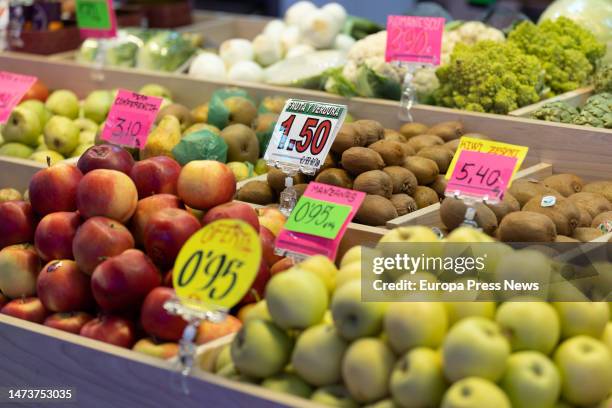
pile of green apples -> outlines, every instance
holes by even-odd
[[[324,256],[311,257],[284,272],[276,273],[268,283],[265,298],[245,313],[243,326],[230,343],[220,348],[214,362],[214,372],[226,378],[259,385],[267,389],[290,394],[335,407],[385,407],[502,408],[587,407],[608,408],[612,406],[612,303],[600,302],[431,302],[363,302],[361,290],[361,247],[356,247],[346,252],[338,267]],[[404,234],[422,234],[426,226],[402,227]]]

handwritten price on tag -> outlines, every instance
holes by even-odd
[[[392,61],[401,61],[419,63],[428,63],[434,65],[439,65],[440,61],[442,34],[444,27],[444,18],[423,17],[409,16],[389,16],[387,22],[387,31],[388,35],[385,58],[387,62]]]
[[[112,125],[112,137],[118,140],[128,140],[132,139],[134,141],[133,143],[137,148],[141,148],[139,139],[137,138],[141,131],[142,131],[143,125],[142,119],[129,119],[125,117],[118,116],[115,121]],[[123,144],[133,144],[128,142]]]
[[[332,202],[328,202],[307,197],[302,197],[291,214],[285,225],[285,229],[292,231],[304,233],[331,239],[335,238],[345,221],[351,210],[351,206],[337,204]]]

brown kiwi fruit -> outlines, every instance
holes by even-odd
[[[414,193],[413,197],[417,205],[418,209],[424,208],[434,204],[439,203],[439,196],[434,190],[429,187],[425,186],[417,186]]]
[[[582,208],[588,212],[592,216],[590,217],[595,217],[601,213],[612,210],[612,204],[602,195],[597,193],[583,192],[579,192],[569,196],[568,199],[572,201],[577,207]]]
[[[353,188],[354,190],[361,191],[373,195],[379,195],[390,199],[393,192],[393,180],[388,174],[380,170],[373,170],[362,173],[354,179]]]
[[[273,204],[276,200],[276,195],[273,189],[269,186],[267,182],[258,180],[253,180],[245,184],[237,193],[235,198],[240,201],[263,205]]]
[[[463,223],[467,209],[467,207],[462,200],[451,197],[447,197],[442,202],[440,208],[440,217],[445,226],[450,230],[452,230],[458,227]],[[498,226],[497,219],[494,212],[485,205],[481,203],[477,203],[474,207],[476,210],[475,220],[480,228],[487,234],[493,234]]]
[[[499,228],[499,239],[505,242],[554,242],[557,234],[555,224],[550,218],[543,214],[529,211],[518,211],[509,214],[502,219]]]
[[[406,157],[402,166],[406,168],[412,172],[417,178],[419,185],[427,185],[434,182],[439,173],[438,165],[433,160],[426,158],[418,156],[410,156]]]
[[[597,193],[603,195],[606,199],[612,203],[612,181],[597,181],[586,184],[581,191],[588,192]]]
[[[379,153],[385,163],[386,166],[398,166],[402,165],[405,157],[404,151],[402,147],[403,143],[385,140],[380,140],[368,146],[371,149]]]
[[[424,134],[422,135],[415,136],[408,140],[408,144],[417,152],[423,148],[438,145],[444,145],[444,140],[438,136],[434,135]]]
[[[365,134],[360,133],[354,123],[344,123],[340,129],[331,147],[331,151],[335,153],[340,154],[352,147],[361,146],[365,146],[367,141]]]
[[[454,154],[457,150],[460,143],[460,139],[454,139],[444,144],[443,147],[445,147],[449,150]]]
[[[554,241],[554,242],[559,243],[578,243],[582,241],[580,241],[574,238],[563,235],[557,235]]]
[[[544,185],[557,191],[563,196],[567,197],[573,194],[581,191],[584,185],[583,180],[579,177],[573,174],[555,174],[544,179],[543,182]]]
[[[438,195],[441,200],[445,197],[445,193],[447,185],[447,180],[444,175],[439,175],[435,178],[434,182],[429,185],[429,187],[433,189]]]
[[[285,181],[286,175],[281,170],[274,168],[270,168],[267,174],[267,182],[270,187],[279,195],[285,188]],[[304,177],[302,173],[297,173],[293,178],[293,185],[305,183]]]
[[[543,214],[549,217],[555,224],[557,233],[562,235],[571,236],[578,224],[580,219],[580,213],[577,207],[569,200],[557,195],[555,205],[544,207],[541,204],[544,196],[538,195],[527,202],[523,208],[524,211],[530,211]]]
[[[297,199],[301,198],[305,191],[308,186],[308,184],[307,183],[304,183],[300,184],[294,185],[294,188],[296,192]]]
[[[522,207],[531,199],[535,196],[540,195],[556,195],[559,193],[545,186],[543,182],[525,179],[520,179],[512,182],[512,184],[508,190],[517,200]]]
[[[442,146],[431,146],[420,149],[416,156],[428,158],[434,161],[438,166],[440,173],[445,174],[453,158],[453,153],[449,150]]]
[[[518,201],[511,194],[506,192],[503,197],[502,201],[496,204],[486,204],[488,208],[492,210],[496,216],[498,223],[508,214],[516,211],[520,211],[520,205]]]
[[[391,166],[383,168],[383,171],[388,174],[391,178],[393,182],[393,194],[406,193],[404,194],[413,195],[418,183],[416,176],[409,170],[403,167],[399,166]]]
[[[414,198],[406,194],[393,194],[390,200],[393,204],[397,210],[398,216],[401,216],[417,210],[418,208],[417,204]]]
[[[587,210],[579,207],[578,209],[580,214],[580,216],[577,227],[590,227],[593,221],[593,218]]]
[[[353,122],[357,132],[365,139],[365,145],[369,145],[379,140],[383,139],[384,135],[384,127],[378,121],[366,119],[362,119]]]
[[[412,156],[416,154],[415,150],[409,145],[406,143],[400,143],[400,145],[404,153],[404,156]]]
[[[337,164],[335,159],[332,153],[329,153],[325,158],[324,162],[323,163],[319,169],[317,170],[317,174],[319,174],[323,171],[332,168],[336,168]]]
[[[588,242],[598,238],[603,235],[602,231],[596,228],[584,227],[579,227],[581,228],[576,228],[572,236],[572,238],[576,239],[582,242]]]
[[[407,138],[399,132],[395,130],[391,129],[385,129],[384,132],[384,140],[394,141],[398,142],[403,143],[407,142]]]
[[[461,137],[465,132],[462,122],[458,121],[448,121],[446,122],[439,123],[429,128],[426,133],[436,135],[442,138],[446,142]]]
[[[389,220],[399,217],[396,208],[390,200],[377,195],[366,195],[366,196],[355,216],[356,222],[373,226],[384,226]]]
[[[592,219],[591,227],[595,228],[599,228],[599,227],[602,223],[611,222],[612,222],[612,211],[607,211],[602,213],[601,213]]]
[[[320,173],[315,179],[316,182],[318,182],[339,187],[350,189],[353,187],[353,180],[344,169],[332,168],[331,169],[327,169]]]
[[[428,126],[424,124],[415,122],[406,123],[400,127],[399,132],[403,135],[408,139],[415,136],[427,133]]]
[[[345,151],[342,155],[341,163],[343,168],[353,175],[358,175],[364,172],[372,170],[381,170],[384,166],[384,161],[379,153],[371,149],[363,147],[352,147]]]

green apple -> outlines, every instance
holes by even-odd
[[[336,290],[333,295],[331,303],[331,309],[334,322],[339,334],[345,339],[351,341],[362,337],[375,336],[381,332],[386,305],[379,302],[361,302],[361,280],[352,280]]]
[[[338,270],[333,262],[327,257],[323,255],[315,255],[309,257],[298,265],[298,268],[302,269],[315,274],[320,278],[327,288],[329,294],[333,293],[335,289]]]
[[[257,384],[258,380],[247,376],[243,374],[238,372],[234,364],[230,363],[221,368],[217,375],[224,378],[239,382],[253,384]]]
[[[39,136],[42,130],[41,124],[37,114],[32,110],[20,107],[16,107],[12,112],[7,121],[3,129],[3,136],[5,143],[12,142],[21,143],[32,147],[36,147]]]
[[[364,408],[401,408],[400,406],[395,403],[392,399],[385,399],[380,401],[364,406]]]
[[[554,302],[553,305],[559,315],[561,326],[561,336],[563,339],[579,335],[588,335],[597,338],[601,338],[607,323],[610,317],[610,311],[607,302]]]
[[[443,303],[437,302],[396,302],[389,305],[384,318],[384,329],[388,336],[388,340],[391,346],[396,353],[401,354],[414,347],[425,347],[436,348],[441,345],[448,328],[448,321],[445,309]]]
[[[538,351],[547,355],[552,352],[559,340],[560,336],[560,325],[559,318],[555,310],[549,303],[543,302],[507,302],[498,307],[495,319],[510,342],[513,351],[530,350]]]
[[[576,408],[564,401],[560,400],[555,403],[554,408]],[[601,408],[610,408],[606,406]]]
[[[317,389],[310,397],[311,401],[316,402],[320,404],[338,408],[357,408],[358,404],[352,399],[347,389],[342,385],[332,385],[330,386],[325,386]]]
[[[289,361],[293,343],[290,337],[281,329],[271,322],[263,320],[257,319],[245,323],[235,336],[231,346],[231,352],[232,360],[239,372],[248,376],[258,378],[263,378],[271,376],[282,371]]]
[[[608,322],[604,331],[604,335],[603,333],[602,338],[603,343],[607,345],[611,353],[612,353],[612,322]]]
[[[287,373],[280,373],[266,379],[260,383],[262,387],[278,392],[290,394],[304,398],[308,398],[312,395],[313,390],[309,384],[295,374]]]
[[[43,102],[34,99],[30,99],[23,102],[18,105],[19,106],[33,111],[38,116],[42,129],[48,120],[52,115],[46,108]]]
[[[411,350],[398,360],[391,375],[390,384],[390,390],[394,400],[403,408],[438,407],[446,388],[446,382],[443,375],[441,355],[438,352],[428,348],[423,347],[419,347]]]
[[[348,346],[347,342],[340,337],[334,326],[327,324],[321,324],[309,328],[300,334],[296,342],[292,356],[291,363],[295,371],[307,382],[316,386],[331,385],[340,382],[341,378],[341,371],[342,359]]]
[[[481,317],[489,319],[494,319],[496,308],[496,304],[493,302],[445,302],[445,306],[447,313],[449,324],[449,326],[452,326],[459,321],[468,317]]]
[[[57,152],[50,150],[42,150],[40,151],[36,151],[28,158],[31,160],[42,163],[48,165],[53,165],[65,159],[62,155]]]
[[[453,382],[467,377],[478,376],[496,382],[501,378],[505,369],[507,359],[510,354],[510,346],[507,340],[503,335],[499,326],[494,322],[481,317],[469,317],[455,324],[448,333],[443,343],[442,349],[445,375],[447,379]]]
[[[453,243],[475,243],[492,242],[496,242],[493,238],[482,231],[482,230],[466,226],[460,226],[452,231],[446,236],[445,241]]]
[[[114,99],[112,92],[105,90],[94,90],[86,97],[83,103],[83,113],[84,117],[90,119],[96,123],[100,123],[105,120],[107,116]]]
[[[561,375],[561,394],[564,400],[572,404],[580,406],[588,406],[597,404],[609,396],[612,386],[612,355],[609,349],[600,341],[585,335],[579,335],[566,340],[558,347],[554,355],[554,360]]]
[[[81,131],[79,134],[79,145],[93,145],[95,144],[96,132],[85,130],[86,131]]]
[[[53,114],[63,116],[70,119],[76,119],[79,115],[80,106],[79,105],[79,101],[75,93],[69,90],[61,89],[63,90],[56,90],[50,94],[45,103],[45,107]]]
[[[328,305],[328,294],[325,285],[316,275],[309,272],[297,269],[293,269],[274,275],[267,285],[266,290],[266,301],[269,312],[274,322],[286,329],[304,329],[321,322]]]
[[[360,403],[369,403],[377,401],[386,397],[389,393],[389,381],[395,360],[394,354],[384,341],[377,338],[362,338],[352,343],[347,350],[342,362],[342,377],[347,388],[350,394],[354,400]]]
[[[265,174],[267,173],[269,169],[266,160],[262,158],[258,159],[255,165],[254,170],[257,175]]]
[[[271,321],[271,317],[269,313],[265,299],[258,302],[249,310],[245,314],[243,323],[253,320],[259,319]]]
[[[559,373],[555,365],[542,353],[535,351],[522,351],[513,354],[508,358],[506,371],[500,383],[512,403],[513,408],[552,407],[559,398],[561,387],[561,381]]]
[[[94,146],[93,144],[79,144],[75,150],[71,153],[70,157],[80,157],[86,151],[90,148]]]
[[[495,384],[485,379],[476,377],[468,377],[453,384],[448,390],[444,396],[440,408],[511,408],[511,404],[508,398],[502,390]]]
[[[223,346],[222,350],[220,351],[215,360],[213,372],[217,373],[223,368],[228,365],[232,364],[231,351],[231,343]]]
[[[140,88],[141,89],[137,92],[143,95],[150,96],[165,98],[172,101],[172,94],[170,90],[163,86],[156,84],[152,84],[147,84]]]
[[[505,281],[511,281],[523,283],[539,283],[539,290],[526,292],[517,291],[513,292],[509,290],[504,291],[505,298],[510,298],[521,295],[537,296],[540,299],[546,299],[548,288],[553,272],[553,268],[549,258],[545,255],[538,251],[533,249],[522,249],[505,254],[502,259],[498,262],[494,275],[497,282],[501,283],[503,288]]]
[[[56,151],[64,156],[68,156],[75,150],[79,143],[79,130],[76,124],[71,120],[65,117],[54,115],[47,123],[44,129],[44,136],[45,144],[52,150]]]
[[[35,151],[31,147],[21,143],[12,142],[6,143],[0,146],[0,156],[4,156],[20,158],[27,158]]]

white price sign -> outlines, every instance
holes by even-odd
[[[267,162],[274,165],[281,165],[296,168],[305,173],[314,173],[323,163],[343,122],[347,112],[347,107],[343,105],[324,103],[293,99],[289,99],[280,115],[264,157]]]

